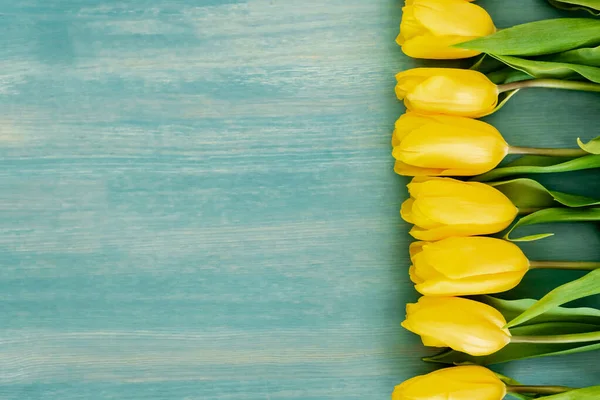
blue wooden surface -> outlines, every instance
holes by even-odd
[[[400,329],[404,304],[417,298],[406,276],[408,233],[398,214],[406,180],[393,175],[389,144],[391,127],[404,108],[393,98],[394,72],[417,64],[403,57],[394,41],[401,15],[401,1],[325,0],[300,2],[263,0],[53,0],[0,1],[0,399],[174,399],[295,399],[310,400],[387,399],[394,384],[431,368],[418,360],[427,352],[415,337]],[[511,142],[521,145],[570,146],[576,136],[593,137],[600,106],[595,95],[534,90],[519,95],[491,120]],[[498,369],[526,382],[574,385],[597,384],[600,371],[596,353],[511,363]],[[558,237],[525,248],[537,258],[599,259],[600,241],[596,225],[562,225]],[[504,2],[482,1],[500,27],[560,14],[539,0]],[[574,274],[533,272],[512,296],[539,294]],[[584,186],[570,175],[543,179],[564,189],[600,195],[598,172],[589,172]]]

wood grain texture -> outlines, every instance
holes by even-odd
[[[416,337],[400,329],[404,304],[417,298],[407,278],[407,228],[397,216],[406,181],[393,174],[389,143],[392,124],[404,109],[393,97],[394,73],[417,64],[403,57],[394,42],[401,13],[400,1],[328,0],[299,2],[263,0],[55,0],[0,1],[0,399],[126,399],[130,400],[263,399],[310,400],[387,399],[394,384],[431,368],[418,360],[427,353]],[[491,120],[512,143],[552,146],[572,144],[576,136],[593,137],[600,106],[595,95],[534,90],[520,94]],[[600,371],[596,353],[509,364],[499,369],[529,383],[597,384]],[[558,236],[542,244],[525,246],[537,258],[599,258],[600,241],[596,225],[561,225]],[[514,2],[514,8],[483,0],[499,27],[560,14],[538,0]],[[575,275],[534,271],[512,295],[538,294]],[[543,178],[556,188],[581,191],[581,182],[571,176]],[[584,193],[600,195],[598,172],[588,172]]]

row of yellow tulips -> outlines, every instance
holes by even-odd
[[[472,176],[485,173],[497,167],[508,154],[539,154],[577,157],[588,153],[580,149],[535,149],[510,146],[494,126],[475,119],[493,113],[498,107],[500,93],[529,86],[554,86],[552,82],[527,83],[496,85],[483,74],[473,70],[434,68],[416,68],[397,74],[396,96],[405,103],[407,111],[396,123],[392,138],[393,156],[396,160],[395,170],[398,174],[415,177],[408,186],[410,198],[402,204],[401,215],[404,220],[414,225],[409,234],[421,241],[410,244],[411,265],[409,272],[416,289],[423,295],[416,304],[407,304],[403,327],[421,336],[424,346],[446,347],[475,356],[489,355],[520,339],[512,336],[501,313],[489,305],[456,296],[498,293],[514,288],[534,265],[517,246],[505,240],[480,236],[499,232],[510,226],[520,211],[501,191],[484,183],[461,181],[441,176]],[[456,44],[495,33],[496,29],[491,18],[484,9],[465,0],[406,0],[398,43],[406,54],[414,58],[448,59],[471,57],[479,53],[451,46]],[[482,367],[471,366],[446,369],[408,380],[395,388],[393,400],[439,399],[443,398],[501,400],[507,392],[507,386],[492,372]]]

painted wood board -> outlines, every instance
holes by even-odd
[[[134,0],[125,2],[106,0],[0,0],[0,399],[152,399],[188,400],[265,399],[308,400],[387,399],[394,384],[431,368],[418,359],[427,353],[417,338],[399,327],[405,302],[417,299],[407,276],[408,227],[399,219],[399,205],[406,196],[406,180],[394,175],[389,143],[393,122],[404,110],[393,94],[394,73],[417,64],[403,56],[394,41],[401,15],[401,1],[326,0],[301,2],[264,0]],[[593,138],[600,107],[597,95],[539,89],[520,93],[499,113],[489,118],[512,144],[569,147],[577,136]],[[498,369],[526,382],[576,385],[597,384],[600,371],[596,353],[510,363]],[[600,244],[597,224],[571,224],[558,227],[556,237],[524,247],[533,257],[598,260]],[[561,15],[541,0],[505,2],[481,0],[499,27]],[[598,173],[542,177],[553,188],[600,196]],[[534,271],[510,296],[538,295],[577,274]]]

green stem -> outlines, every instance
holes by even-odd
[[[506,84],[498,85],[498,89],[499,93],[517,89],[532,87],[554,88],[558,89],[587,91],[596,92],[600,92],[600,84],[588,82],[571,81],[556,79],[534,79],[530,80],[526,80],[508,83]]]
[[[530,261],[530,269],[554,269],[577,270],[591,270],[600,269],[600,262],[569,261]]]
[[[560,157],[578,157],[586,155],[589,155],[589,153],[582,149],[562,149],[540,148],[525,147],[509,146],[509,154],[521,154],[538,155]]]
[[[511,343],[521,343],[544,344],[576,343],[600,341],[600,330],[595,332],[591,332],[571,334],[540,336],[511,336]]]
[[[516,385],[507,385],[507,391],[511,393],[530,394],[538,394],[549,395],[558,394],[574,389],[569,387],[559,386],[538,386]]]

